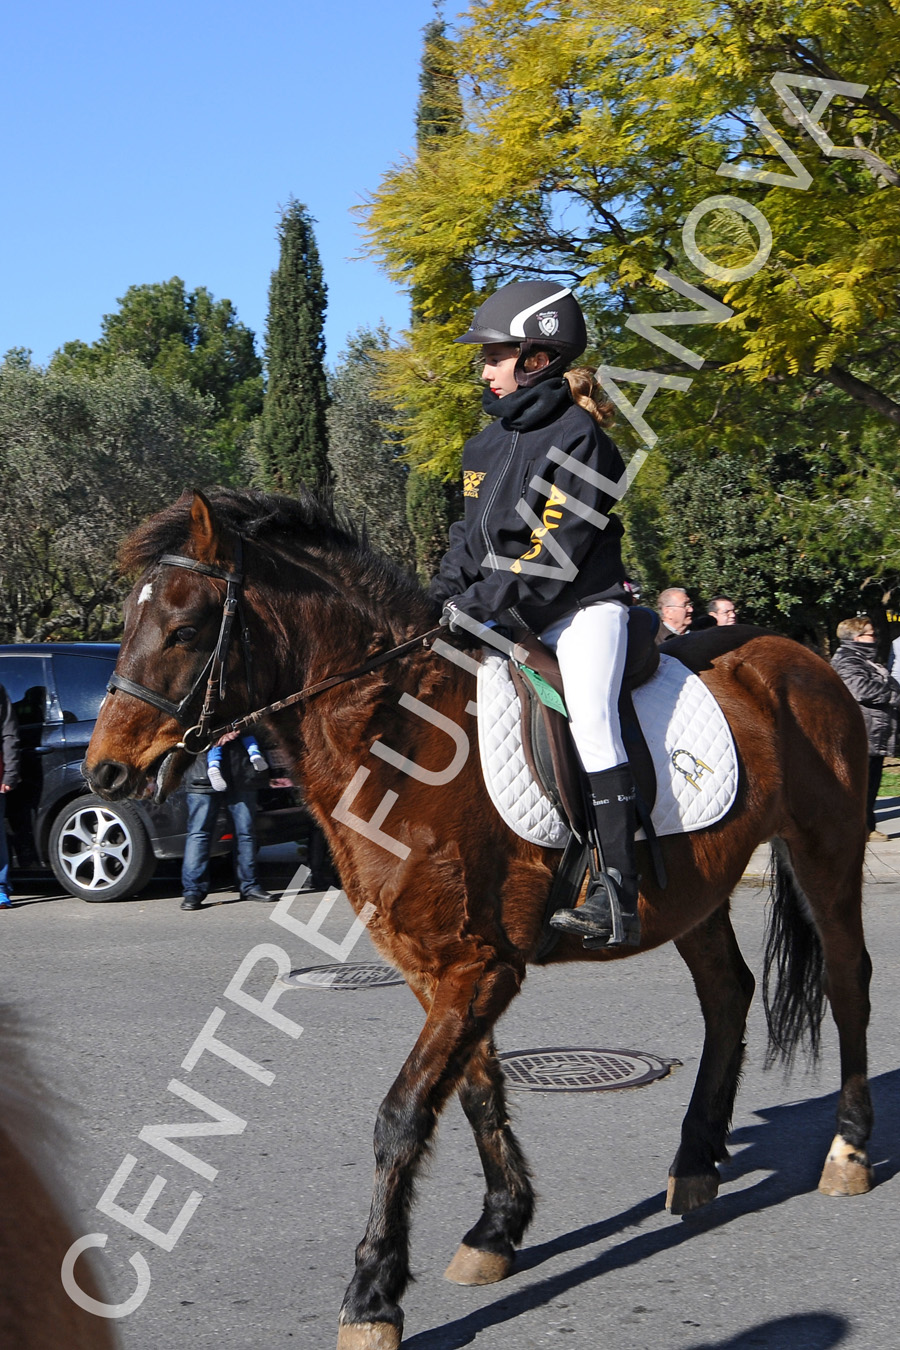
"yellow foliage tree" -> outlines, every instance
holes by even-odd
[[[707,424],[727,382],[759,387],[812,377],[893,424],[900,424],[898,297],[900,278],[900,14],[889,0],[615,0],[472,0],[451,47],[466,117],[453,131],[388,172],[364,214],[371,248],[393,278],[416,292],[421,322],[401,340],[387,372],[390,398],[407,412],[404,433],[410,459],[453,474],[463,439],[477,426],[478,403],[466,357],[451,345],[481,298],[507,280],[546,275],[573,283],[593,322],[593,355],[609,367],[653,372],[683,390],[702,364],[708,368],[700,398],[660,392],[647,414],[658,427]],[[457,279],[465,269],[475,280],[475,293],[462,294]],[[694,326],[672,328],[673,310]]]

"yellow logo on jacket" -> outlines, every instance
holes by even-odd
[[[543,549],[543,539],[549,531],[558,528],[559,523],[562,519],[562,512],[553,508],[561,506],[566,503],[567,497],[554,484],[542,515],[542,525],[532,531],[530,548],[517,560],[511,564],[510,570],[516,573],[522,572],[522,563],[536,558]]]
[[[479,494],[480,485],[485,476],[485,472],[468,471],[464,471],[464,497],[470,497],[477,498]]]

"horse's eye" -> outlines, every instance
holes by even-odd
[[[180,643],[189,643],[197,634],[197,629],[190,626],[183,626],[176,630],[175,635],[176,641]]]

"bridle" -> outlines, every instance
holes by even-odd
[[[235,538],[235,567],[233,571],[175,554],[164,554],[158,560],[158,566],[172,566],[225,581],[226,589],[219,632],[211,654],[186,695],[177,703],[139,683],[114,672],[107,686],[110,693],[120,690],[153,706],[175,719],[185,730],[184,739],[180,746],[193,755],[215,743],[209,736],[218,703],[224,699],[226,691],[226,664],[236,617],[240,619],[241,642],[249,697],[252,701],[252,669],[249,631],[241,613],[240,592],[243,581],[242,565],[243,551],[241,537]],[[206,680],[205,696],[198,723],[192,725],[190,710]],[[187,745],[188,736],[197,741],[196,749]]]
[[[209,658],[186,695],[177,703],[137,682],[113,672],[107,687],[110,693],[120,690],[155,707],[170,716],[186,729],[177,747],[194,757],[209,748],[224,734],[240,732],[266,715],[282,710],[327,689],[361,676],[396,658],[422,646],[428,647],[443,630],[437,627],[375,656],[353,670],[328,677],[284,698],[216,728],[212,727],[219,702],[224,700],[226,689],[225,669],[236,616],[240,618],[243,654],[249,700],[253,702],[250,636],[240,607],[240,592],[244,577],[241,569],[243,554],[241,536],[235,536],[235,570],[230,571],[180,555],[163,554],[156,565],[174,566],[225,581],[227,585],[218,637]],[[206,693],[198,721],[192,725],[190,710],[206,679]]]

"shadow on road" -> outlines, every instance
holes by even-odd
[[[760,1350],[796,1350],[800,1346],[805,1350],[827,1350],[841,1343],[851,1326],[841,1317],[825,1313],[811,1313],[790,1316],[761,1323],[725,1341],[697,1342],[686,1350]]]
[[[815,1190],[833,1130],[838,1093],[760,1110],[758,1123],[736,1129],[730,1137],[731,1146],[742,1151],[720,1170],[725,1191],[711,1204],[662,1229],[634,1235],[572,1269],[541,1279],[457,1320],[413,1336],[403,1344],[410,1350],[457,1350],[472,1343],[479,1332],[514,1320],[612,1271],[631,1267],[659,1254],[675,1250],[694,1237]],[[826,1350],[843,1339],[849,1327],[842,1318],[824,1314],[808,1314],[781,1319],[753,1328],[726,1342],[698,1344],[692,1350],[747,1350],[754,1345],[772,1350],[802,1345],[808,1350]],[[614,1238],[662,1211],[666,1195],[661,1191],[621,1213],[521,1251],[517,1260],[516,1275],[536,1268],[552,1258]],[[897,1139],[900,1128],[900,1072],[899,1068],[871,1080],[876,1126],[873,1136],[876,1181],[881,1184],[895,1176],[899,1165],[896,1156],[879,1154],[880,1141]],[[758,1172],[767,1173],[759,1181],[729,1194],[728,1185]]]

